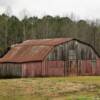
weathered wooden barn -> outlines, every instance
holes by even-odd
[[[57,38],[53,39],[45,39],[29,40],[25,41],[22,43],[14,45],[12,47],[4,57],[0,59],[0,77],[24,77],[49,76],[63,76],[82,75],[100,75],[100,63],[99,56],[95,49],[90,45],[86,43],[76,39],[68,38]]]

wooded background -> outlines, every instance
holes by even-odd
[[[35,17],[36,16],[32,17],[23,16],[25,17],[21,20],[20,20],[15,16],[9,16],[5,14],[1,14],[3,15],[0,15],[0,57],[2,57],[9,49],[12,44],[20,43],[21,42],[28,39],[32,39],[47,38],[67,37],[70,37],[75,38],[90,44],[96,49],[99,54],[100,54],[100,25],[96,19],[96,21],[80,20],[73,20],[72,18],[68,17],[63,17],[57,16],[53,17],[48,15],[41,18]]]

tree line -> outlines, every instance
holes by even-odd
[[[35,17],[37,16],[29,17],[25,16],[22,20],[20,20],[15,16],[7,16],[6,14],[2,14],[1,16],[0,14],[0,57],[2,57],[10,48],[12,44],[20,43],[21,42],[28,39],[32,39],[49,38],[67,37],[75,38],[88,43],[94,47],[100,55],[100,24],[99,26],[98,21],[94,21],[80,20],[73,20],[69,17],[65,17],[55,16],[55,17],[47,15],[41,18]]]

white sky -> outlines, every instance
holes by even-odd
[[[20,17],[21,16],[21,12],[23,9],[27,9],[30,13],[27,14],[34,16],[33,15],[41,17],[41,16],[49,14],[50,15],[54,15],[52,16],[58,15],[63,16],[68,15],[72,13],[73,13],[80,18],[87,19],[100,19],[100,0],[0,0],[0,14],[3,13],[8,6],[12,9],[12,14],[13,14]]]

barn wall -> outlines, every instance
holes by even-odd
[[[97,60],[96,72],[96,75],[100,75],[100,60]]]
[[[90,46],[87,45],[75,40],[68,42],[54,47],[54,49],[48,56],[48,60],[69,60],[67,59],[72,60],[76,60],[74,59],[83,60],[89,60],[98,59],[98,56],[97,55]]]
[[[53,51],[49,53],[48,57],[47,58],[48,62],[47,60],[47,65],[46,65],[48,69],[48,76],[52,75],[56,76],[59,75],[57,76],[62,76],[66,75],[64,76],[74,75],[72,76],[79,75],[100,75],[100,63],[98,59],[99,59],[97,55],[90,46],[87,45],[76,40],[74,40],[69,42],[68,42],[54,47]],[[61,64],[61,68],[60,66]]]
[[[22,77],[29,77],[38,76],[42,76],[42,63],[40,62],[28,62],[30,63],[26,63],[22,64]]]
[[[93,76],[93,75],[100,75],[100,60],[95,60],[95,61],[94,60],[78,60],[77,62],[76,61],[73,61],[73,62],[76,62],[70,65],[70,64],[69,65],[68,67],[70,68],[68,69],[68,75],[73,74],[73,75],[80,75],[80,76],[83,75],[84,76],[84,75],[90,75],[90,76]],[[69,63],[71,63],[69,62]],[[77,73],[75,74],[75,73]],[[72,61],[71,61],[72,62]],[[70,69],[70,70],[69,69]]]
[[[46,70],[47,68],[46,72],[46,76],[64,76],[64,61],[47,61],[46,66]]]
[[[0,77],[3,78],[4,77],[5,78],[20,77],[32,77],[36,76],[34,77],[38,76],[42,76],[43,73],[42,64],[41,62],[30,62],[28,63],[21,63],[23,64],[15,63],[4,63],[0,64]]]
[[[78,70],[78,74],[81,75],[95,75],[96,65],[92,65],[92,61],[88,60],[80,60],[78,63],[78,67],[79,65]]]
[[[3,63],[1,64],[0,65],[0,77],[3,78],[3,77],[8,78],[9,78],[13,77],[11,78],[16,77],[21,77],[22,72],[21,74],[22,70],[21,64],[17,64],[9,63]]]
[[[34,77],[49,76],[76,76],[81,75],[79,76],[91,75],[89,76],[94,75],[100,75],[100,60],[95,60],[97,61],[91,60],[77,60],[77,61],[75,60],[71,61],[73,60],[61,61],[62,60],[56,61],[46,61],[46,60],[42,62],[31,62],[27,63],[19,64],[10,63],[0,64],[0,77],[2,78],[7,77],[5,78],[18,77]]]
[[[91,76],[95,75],[93,76],[97,75],[100,75],[100,60],[95,60],[97,61],[91,60],[76,60],[78,61],[74,60],[73,61],[71,60],[67,61],[49,61],[45,62],[45,75],[43,76],[87,76],[87,75]]]

